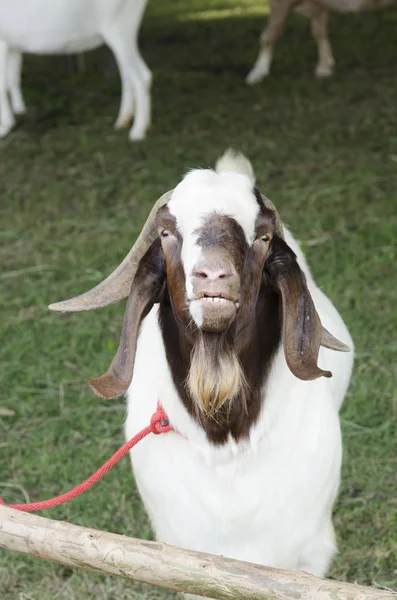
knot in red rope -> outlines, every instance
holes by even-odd
[[[157,435],[163,433],[169,432],[172,428],[169,422],[168,416],[164,411],[160,404],[158,403],[156,412],[151,416],[150,424],[151,432]]]

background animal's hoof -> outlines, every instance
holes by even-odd
[[[253,68],[249,73],[246,78],[245,80],[248,85],[253,85],[260,82],[261,81],[266,77],[269,75],[269,71],[267,71],[260,69]]]
[[[24,104],[18,104],[13,106],[13,110],[16,115],[21,115],[26,114],[27,110],[26,105]]]
[[[0,139],[5,137],[9,134],[12,129],[14,125],[14,123],[10,123],[12,124],[2,125],[0,125]]]
[[[333,72],[333,66],[331,65],[328,65],[324,66],[317,66],[315,70],[315,76],[318,78],[326,78],[332,76]]]
[[[134,117],[134,112],[131,112],[130,114],[117,118],[116,122],[114,124],[114,129],[118,130],[129,127]]]
[[[146,135],[146,129],[144,130],[136,130],[138,131],[131,130],[129,134],[129,140],[132,141],[139,141],[145,139]]]

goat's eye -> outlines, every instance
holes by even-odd
[[[266,243],[270,241],[270,239],[269,235],[263,235],[261,238],[262,241]]]
[[[165,238],[169,236],[169,234],[168,230],[164,229],[161,232],[161,237]]]

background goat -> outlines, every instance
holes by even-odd
[[[128,414],[125,433],[129,438],[148,423],[159,399],[176,431],[146,439],[130,453],[136,480],[158,539],[185,548],[211,552],[286,569],[300,569],[323,576],[336,550],[331,515],[339,483],[342,447],[338,413],[350,379],[354,353],[344,353],[348,348],[329,333],[327,329],[353,347],[350,335],[332,303],[315,284],[297,242],[282,224],[274,205],[256,190],[251,165],[244,157],[230,153],[218,161],[216,170],[194,170],[156,203],[135,245],[117,270],[94,289],[78,297],[49,307],[59,311],[83,311],[105,306],[129,295],[119,348],[107,373],[89,383],[99,396],[109,398],[128,392]]]
[[[315,74],[319,77],[326,77],[332,75],[333,69],[335,63],[328,37],[328,14],[329,10],[340,12],[357,12],[380,9],[396,3],[396,0],[276,0],[271,0],[271,5],[269,19],[260,39],[260,49],[258,57],[246,80],[250,84],[254,84],[260,81],[269,74],[271,65],[274,46],[282,32],[289,14],[294,10],[311,18],[313,36],[317,44],[318,58]]]
[[[60,0],[55,3],[50,0],[16,0],[10,3],[5,0],[0,0],[0,138],[7,135],[15,124],[14,113],[19,114],[25,112],[25,107],[20,86],[22,59],[21,53],[52,54],[63,54],[87,51],[105,44],[112,50],[119,68],[122,88],[120,110],[115,124],[116,128],[127,127],[135,114],[134,123],[128,136],[132,140],[143,139],[150,124],[150,95],[151,73],[140,54],[137,42],[138,33],[147,0]],[[7,92],[12,100],[10,105]]]

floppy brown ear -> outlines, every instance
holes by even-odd
[[[320,345],[338,351],[350,351],[347,346],[332,336],[322,325],[307,286],[306,279],[297,262],[295,254],[281,238],[274,236],[269,254],[265,264],[265,269],[282,296],[282,314],[283,322],[282,331],[283,343],[286,361],[292,373],[297,377],[303,380],[312,380],[321,376],[332,377],[331,371],[325,371],[318,367],[317,363]]]
[[[137,341],[140,322],[148,314],[154,303],[158,300],[165,281],[165,262],[159,238],[150,247],[140,262],[128,299],[123,324],[121,337],[118,349],[107,372],[98,378],[89,380],[90,385],[96,395],[107,399],[119,397],[126,392],[132,379]]]

